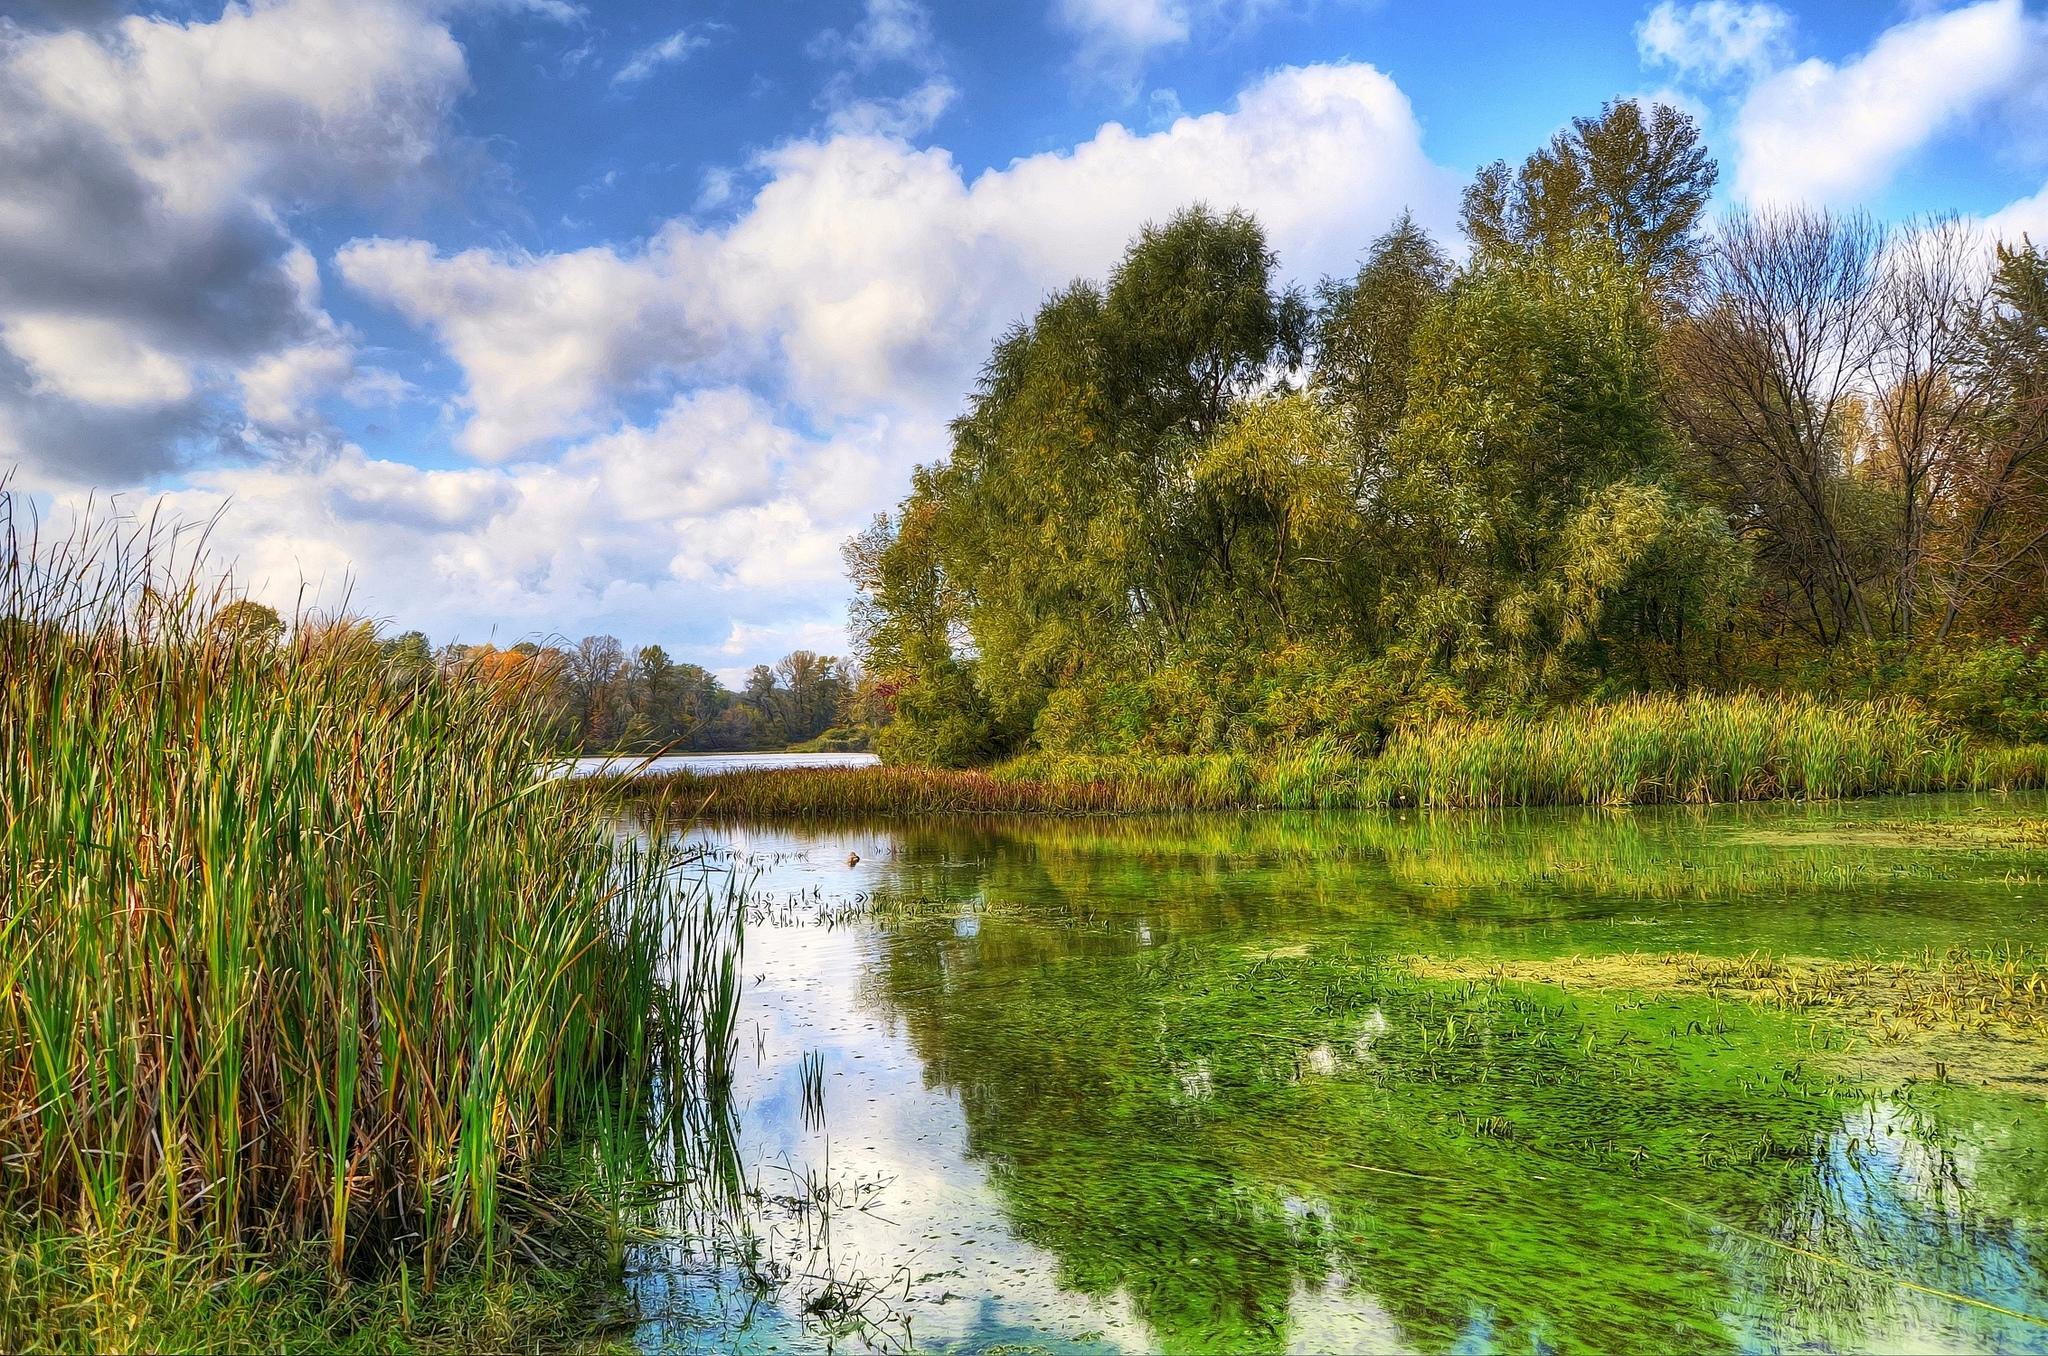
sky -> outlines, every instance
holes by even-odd
[[[253,595],[282,606],[336,606],[471,644],[609,632],[735,677],[794,648],[845,652],[841,542],[904,496],[912,467],[937,460],[992,338],[1073,277],[1105,275],[1135,230],[1194,201],[1255,212],[1292,280],[1350,273],[1372,238],[1405,208],[1458,253],[1457,194],[1478,165],[1521,158],[1571,119],[1618,97],[1667,99],[1693,112],[1723,170],[1718,209],[1791,203],[1868,210],[1892,221],[1944,211],[2048,239],[2048,11],[2014,0],[1942,5],[1308,0],[264,0],[122,6],[114,0],[0,0],[0,472],[52,522],[97,503],[213,524],[210,547]]]

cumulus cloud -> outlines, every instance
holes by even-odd
[[[2048,185],[2044,185],[2038,192],[2013,202],[1988,217],[1985,224],[1992,239],[2015,241],[2027,236],[2038,246],[2048,249]]]
[[[1243,36],[1249,29],[1276,12],[1304,12],[1316,8],[1319,0],[1053,0],[1051,22],[1075,41],[1075,66],[1132,98],[1140,91],[1145,65],[1158,55],[1200,39],[1222,44]]]
[[[1072,150],[1027,157],[969,179],[945,149],[915,147],[898,135],[854,130],[786,143],[761,157],[762,187],[729,225],[712,229],[675,219],[634,251],[603,247],[544,256],[478,251],[443,256],[421,241],[368,240],[349,245],[338,258],[344,278],[436,333],[463,370],[471,419],[459,442],[477,456],[505,458],[546,439],[590,430],[616,415],[619,391],[701,375],[707,364],[752,363],[796,405],[825,418],[909,408],[927,416],[955,408],[990,337],[1072,276],[1104,273],[1135,229],[1196,199],[1257,208],[1285,264],[1304,277],[1348,268],[1366,239],[1406,206],[1438,226],[1450,221],[1455,181],[1424,156],[1413,111],[1393,81],[1366,64],[1280,69],[1243,91],[1231,110],[1181,118],[1148,135],[1112,123]]]
[[[1744,3],[1740,0],[1703,0],[1699,3],[1681,4],[1673,0],[1661,0],[1637,27],[1638,51],[1646,64],[1669,66],[1682,76],[1714,81],[1740,75],[1759,76],[1781,62],[1787,51],[1793,27],[1792,15],[1772,3]]]
[[[848,473],[870,484],[905,472],[885,447],[895,431],[882,423],[850,428],[829,439],[795,434],[760,397],[738,388],[712,387],[678,398],[647,426],[625,425],[573,447],[558,459],[463,469],[425,469],[374,456],[351,444],[270,457],[257,464],[196,469],[163,503],[167,512],[190,522],[221,514],[211,544],[253,596],[283,608],[354,606],[445,637],[506,642],[570,628],[674,637],[680,657],[718,664],[734,628],[755,628],[766,638],[837,615],[841,588],[837,544],[863,521],[866,497],[848,493]]]
[[[0,340],[22,360],[35,380],[37,391],[93,404],[123,408],[149,408],[181,401],[192,392],[192,376],[186,364],[137,338],[117,322],[101,318],[55,313],[19,312],[0,322]]]
[[[431,164],[452,102],[468,85],[462,54],[442,22],[398,0],[261,0],[228,6],[212,23],[132,17],[90,28],[0,31],[0,404],[0,459],[40,467],[47,475],[135,481],[168,466],[187,439],[242,422],[235,406],[246,397],[249,418],[298,419],[304,401],[350,372],[350,339],[318,306],[317,268],[283,223],[294,205],[348,195],[381,196]]]
[[[1850,203],[1879,189],[1908,157],[2019,90],[2042,47],[2044,26],[2016,0],[1983,0],[1979,3],[1910,19],[1885,31],[1868,50],[1839,64],[1812,57],[1772,72],[1750,88],[1735,117],[1736,189],[1752,202]]]
[[[706,294],[711,283],[688,235],[671,231],[638,256],[626,257],[606,246],[544,256],[473,249],[447,257],[422,242],[368,238],[350,243],[336,257],[344,280],[432,331],[463,370],[472,417],[456,441],[462,449],[485,460],[501,460],[546,439],[589,432],[614,413],[620,397],[685,368],[714,349],[718,324]]]

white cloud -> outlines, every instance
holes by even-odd
[[[929,10],[917,0],[866,0],[862,20],[845,41],[847,51],[858,66],[869,67],[888,62],[897,62],[928,69],[937,64],[936,46]]]
[[[908,139],[928,132],[958,97],[958,89],[945,77],[933,77],[902,96],[865,98],[846,101],[833,108],[827,118],[827,129],[834,134],[875,135]]]
[[[119,407],[154,406],[180,401],[191,394],[193,380],[185,363],[146,344],[116,322],[98,318],[23,311],[0,321],[0,342],[24,361],[41,389],[77,401]]]
[[[714,388],[677,397],[650,426],[629,425],[577,447],[564,461],[565,470],[588,475],[603,486],[619,520],[627,522],[707,516],[760,501],[774,489],[779,476],[796,460],[800,439],[776,423],[773,413],[753,394],[736,388]]]
[[[1740,75],[1757,76],[1780,63],[1788,48],[1794,20],[1786,11],[1771,3],[1744,3],[1740,0],[1703,0],[1699,3],[1681,4],[1673,0],[1661,0],[1637,27],[1638,50],[1645,63],[1671,66],[1682,76],[1718,80]]]
[[[2048,249],[2048,185],[2044,185],[2038,192],[2015,201],[1991,215],[1985,222],[1987,232],[1993,239],[2016,242],[2023,236],[2029,237],[2037,247]]]
[[[255,0],[227,5],[211,23],[132,17],[86,28],[37,32],[0,26],[0,462],[19,460],[55,476],[122,484],[162,470],[180,444],[237,418],[302,427],[307,403],[352,372],[351,338],[320,309],[317,266],[286,225],[297,206],[345,197],[384,199],[435,167],[453,102],[469,84],[462,51],[431,11],[398,0]]]
[[[619,391],[693,376],[707,363],[750,367],[803,408],[825,419],[893,409],[929,416],[956,408],[991,337],[1072,276],[1104,273],[1136,229],[1195,200],[1257,210],[1286,266],[1302,277],[1348,269],[1369,237],[1406,206],[1439,227],[1450,222],[1455,181],[1425,157],[1411,107],[1394,83],[1369,65],[1283,68],[1252,84],[1229,111],[1182,118],[1148,136],[1112,123],[1071,151],[1030,156],[968,180],[948,153],[880,133],[851,131],[785,144],[761,158],[762,186],[731,225],[709,230],[679,218],[635,251],[602,247],[545,257],[478,251],[442,257],[424,243],[376,240],[351,243],[337,259],[344,278],[434,331],[463,369],[472,417],[459,442],[475,455],[502,459],[547,438],[590,431],[616,414]]]
[[[846,654],[846,630],[843,623],[820,619],[779,626],[764,626],[747,623],[735,623],[720,647],[721,654],[732,657],[752,654],[787,652],[801,648],[823,653]],[[744,680],[744,669],[732,669],[728,685],[738,687]]]
[[[1148,62],[1158,55],[1202,39],[1222,46],[1242,36],[1272,13],[1284,11],[1305,12],[1317,7],[1317,0],[1054,0],[1050,14],[1054,25],[1075,39],[1075,64],[1080,71],[1121,90],[1128,99],[1140,93],[1142,74]]]
[[[372,239],[351,242],[336,258],[342,277],[432,331],[462,367],[474,416],[457,440],[462,449],[487,460],[500,460],[544,439],[590,432],[612,413],[619,397],[708,353],[714,328],[698,263],[674,256],[694,246],[687,236],[667,235],[647,252],[629,259],[604,246],[544,257],[476,250],[441,257],[425,242]]]
[[[210,545],[255,597],[282,607],[332,608],[345,602],[443,637],[483,640],[475,619],[489,618],[500,643],[565,628],[671,641],[679,656],[715,664],[735,628],[755,628],[764,638],[838,614],[842,598],[838,544],[864,521],[866,498],[845,494],[849,472],[867,486],[906,472],[882,446],[892,430],[880,424],[852,429],[835,439],[805,438],[778,424],[774,411],[743,389],[712,388],[678,399],[646,428],[627,426],[570,449],[560,460],[454,470],[425,469],[370,456],[351,444],[306,456],[279,456],[259,465],[201,468],[163,502],[168,513],[190,522],[220,516]]]
[[[71,31],[15,42],[9,54],[8,73],[51,114],[97,130],[118,145],[177,213],[206,212],[248,195],[328,195],[340,188],[382,192],[432,158],[445,114],[468,83],[462,51],[443,23],[398,0],[258,0],[228,6],[214,23],[185,23],[131,16],[107,31]]]
[[[1879,189],[1907,158],[1972,116],[2016,92],[2043,42],[2041,22],[2029,16],[2019,0],[1983,0],[1979,3],[1907,20],[1885,31],[1867,51],[1839,65],[1813,57],[1770,74],[1751,88],[1734,121],[1738,193],[1754,202],[1850,203]]]
[[[1057,22],[1080,41],[1080,60],[1086,66],[1119,68],[1144,59],[1157,50],[1184,43],[1191,33],[1188,0],[1056,0],[1054,13]]]
[[[709,44],[709,37],[698,30],[682,29],[637,51],[612,77],[613,86],[629,85],[647,79],[662,67],[686,61],[692,53]]]

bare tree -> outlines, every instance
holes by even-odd
[[[1898,497],[1893,620],[1896,634],[1909,645],[1915,633],[1921,577],[1928,558],[1931,534],[1954,508],[1954,496],[1979,461],[1990,373],[1971,360],[1986,301],[1986,249],[1978,233],[1966,223],[1952,218],[1918,225],[1894,235],[1887,250],[1877,300],[1872,368],[1873,448],[1879,470]]]
[[[1874,636],[1860,568],[1841,520],[1841,493],[1859,442],[1862,394],[1876,339],[1885,232],[1868,217],[1797,210],[1730,217],[1706,256],[1692,305],[1671,336],[1674,412],[1721,482],[1736,523],[1797,581],[1818,640],[1831,644],[1850,628]]]
[[[1868,217],[1792,210],[1732,216],[1703,262],[1698,288],[1671,338],[1673,411],[1720,481],[1738,528],[1761,539],[1764,550],[1802,589],[1816,639],[1831,644],[1852,627],[1867,638],[1876,636],[1865,594],[1865,576],[1842,520],[1843,494],[1862,440],[1863,396],[1881,329],[1885,232]]]

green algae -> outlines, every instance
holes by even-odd
[[[919,1129],[911,1163],[938,1155],[977,1183],[955,1217],[963,1272],[908,1294],[919,1349],[1152,1350],[2048,1350],[2048,1109],[2031,1077],[2044,1061],[2037,848],[1995,826],[2040,813],[2037,804],[1950,800],[1846,808],[1415,819],[1351,817],[902,824],[778,832],[791,861],[867,861],[858,879],[814,866],[790,874],[805,890],[860,900],[827,936],[857,973],[857,1007],[903,1045],[904,1082],[863,1084],[874,1100],[937,1097],[947,1130]],[[1004,1276],[1028,1271],[1102,1320],[1081,1321],[972,1271],[976,1255],[1000,1245]],[[1934,852],[1866,825],[1938,823],[1972,824],[1969,843]],[[845,1010],[785,997],[773,1016],[821,1044]],[[773,1129],[786,1103],[763,1091],[754,1112],[779,1153],[794,1141]],[[858,1132],[881,1155],[910,1129],[884,1117]],[[932,1189],[908,1172],[901,1207],[915,1212]],[[749,943],[824,947],[811,929]]]

